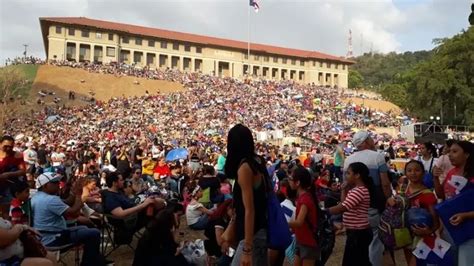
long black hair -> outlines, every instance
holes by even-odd
[[[249,128],[241,124],[237,124],[229,131],[227,139],[227,156],[225,166],[224,168],[226,176],[232,179],[237,179],[237,175],[238,169],[242,161],[245,159],[252,161],[252,159],[256,157],[255,149],[255,145],[252,133]]]
[[[293,181],[299,181],[300,183],[300,187],[301,187],[309,192],[314,202],[316,208],[320,207],[319,206],[319,202],[316,193],[316,188],[312,179],[311,174],[306,168],[300,165],[298,165],[293,168],[292,177]]]
[[[377,206],[377,201],[375,187],[373,180],[369,175],[369,170],[367,166],[363,163],[359,162],[355,162],[351,164],[350,164],[348,168],[349,169],[351,169],[354,174],[359,174],[360,177],[364,184],[368,190],[370,195],[370,206]]]
[[[460,146],[464,153],[468,154],[468,155],[464,168],[464,176],[469,180],[473,178],[474,178],[474,144],[468,141],[458,141],[453,144]]]

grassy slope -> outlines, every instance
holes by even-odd
[[[26,64],[22,64],[20,65],[16,65],[8,66],[7,68],[15,70],[23,76],[28,82],[27,86],[26,86],[19,91],[19,94],[23,96],[27,96],[30,94],[32,86],[36,77],[38,70],[40,66],[38,65]]]

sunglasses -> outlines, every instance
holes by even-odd
[[[135,172],[135,174],[141,174],[141,172]]]

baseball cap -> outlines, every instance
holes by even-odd
[[[60,177],[54,173],[48,172],[49,173],[44,173],[38,176],[37,180],[36,181],[36,188],[38,189],[50,182],[58,182],[60,181]]]
[[[367,139],[370,136],[368,132],[364,130],[361,130],[354,134],[353,138],[352,139],[352,143],[353,143],[355,147],[357,147],[364,143]]]

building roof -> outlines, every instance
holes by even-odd
[[[114,22],[91,19],[84,17],[44,17],[39,19],[42,27],[46,26],[46,24],[57,23],[69,25],[77,25],[81,26],[114,31],[135,35],[187,42],[208,46],[215,46],[243,50],[247,51],[247,42],[226,39],[186,33],[133,25]],[[250,43],[250,50],[254,52],[288,56],[309,59],[329,60],[349,64],[353,64],[354,62],[343,58],[315,51],[311,51],[260,44]],[[43,27],[43,35],[47,32]]]

